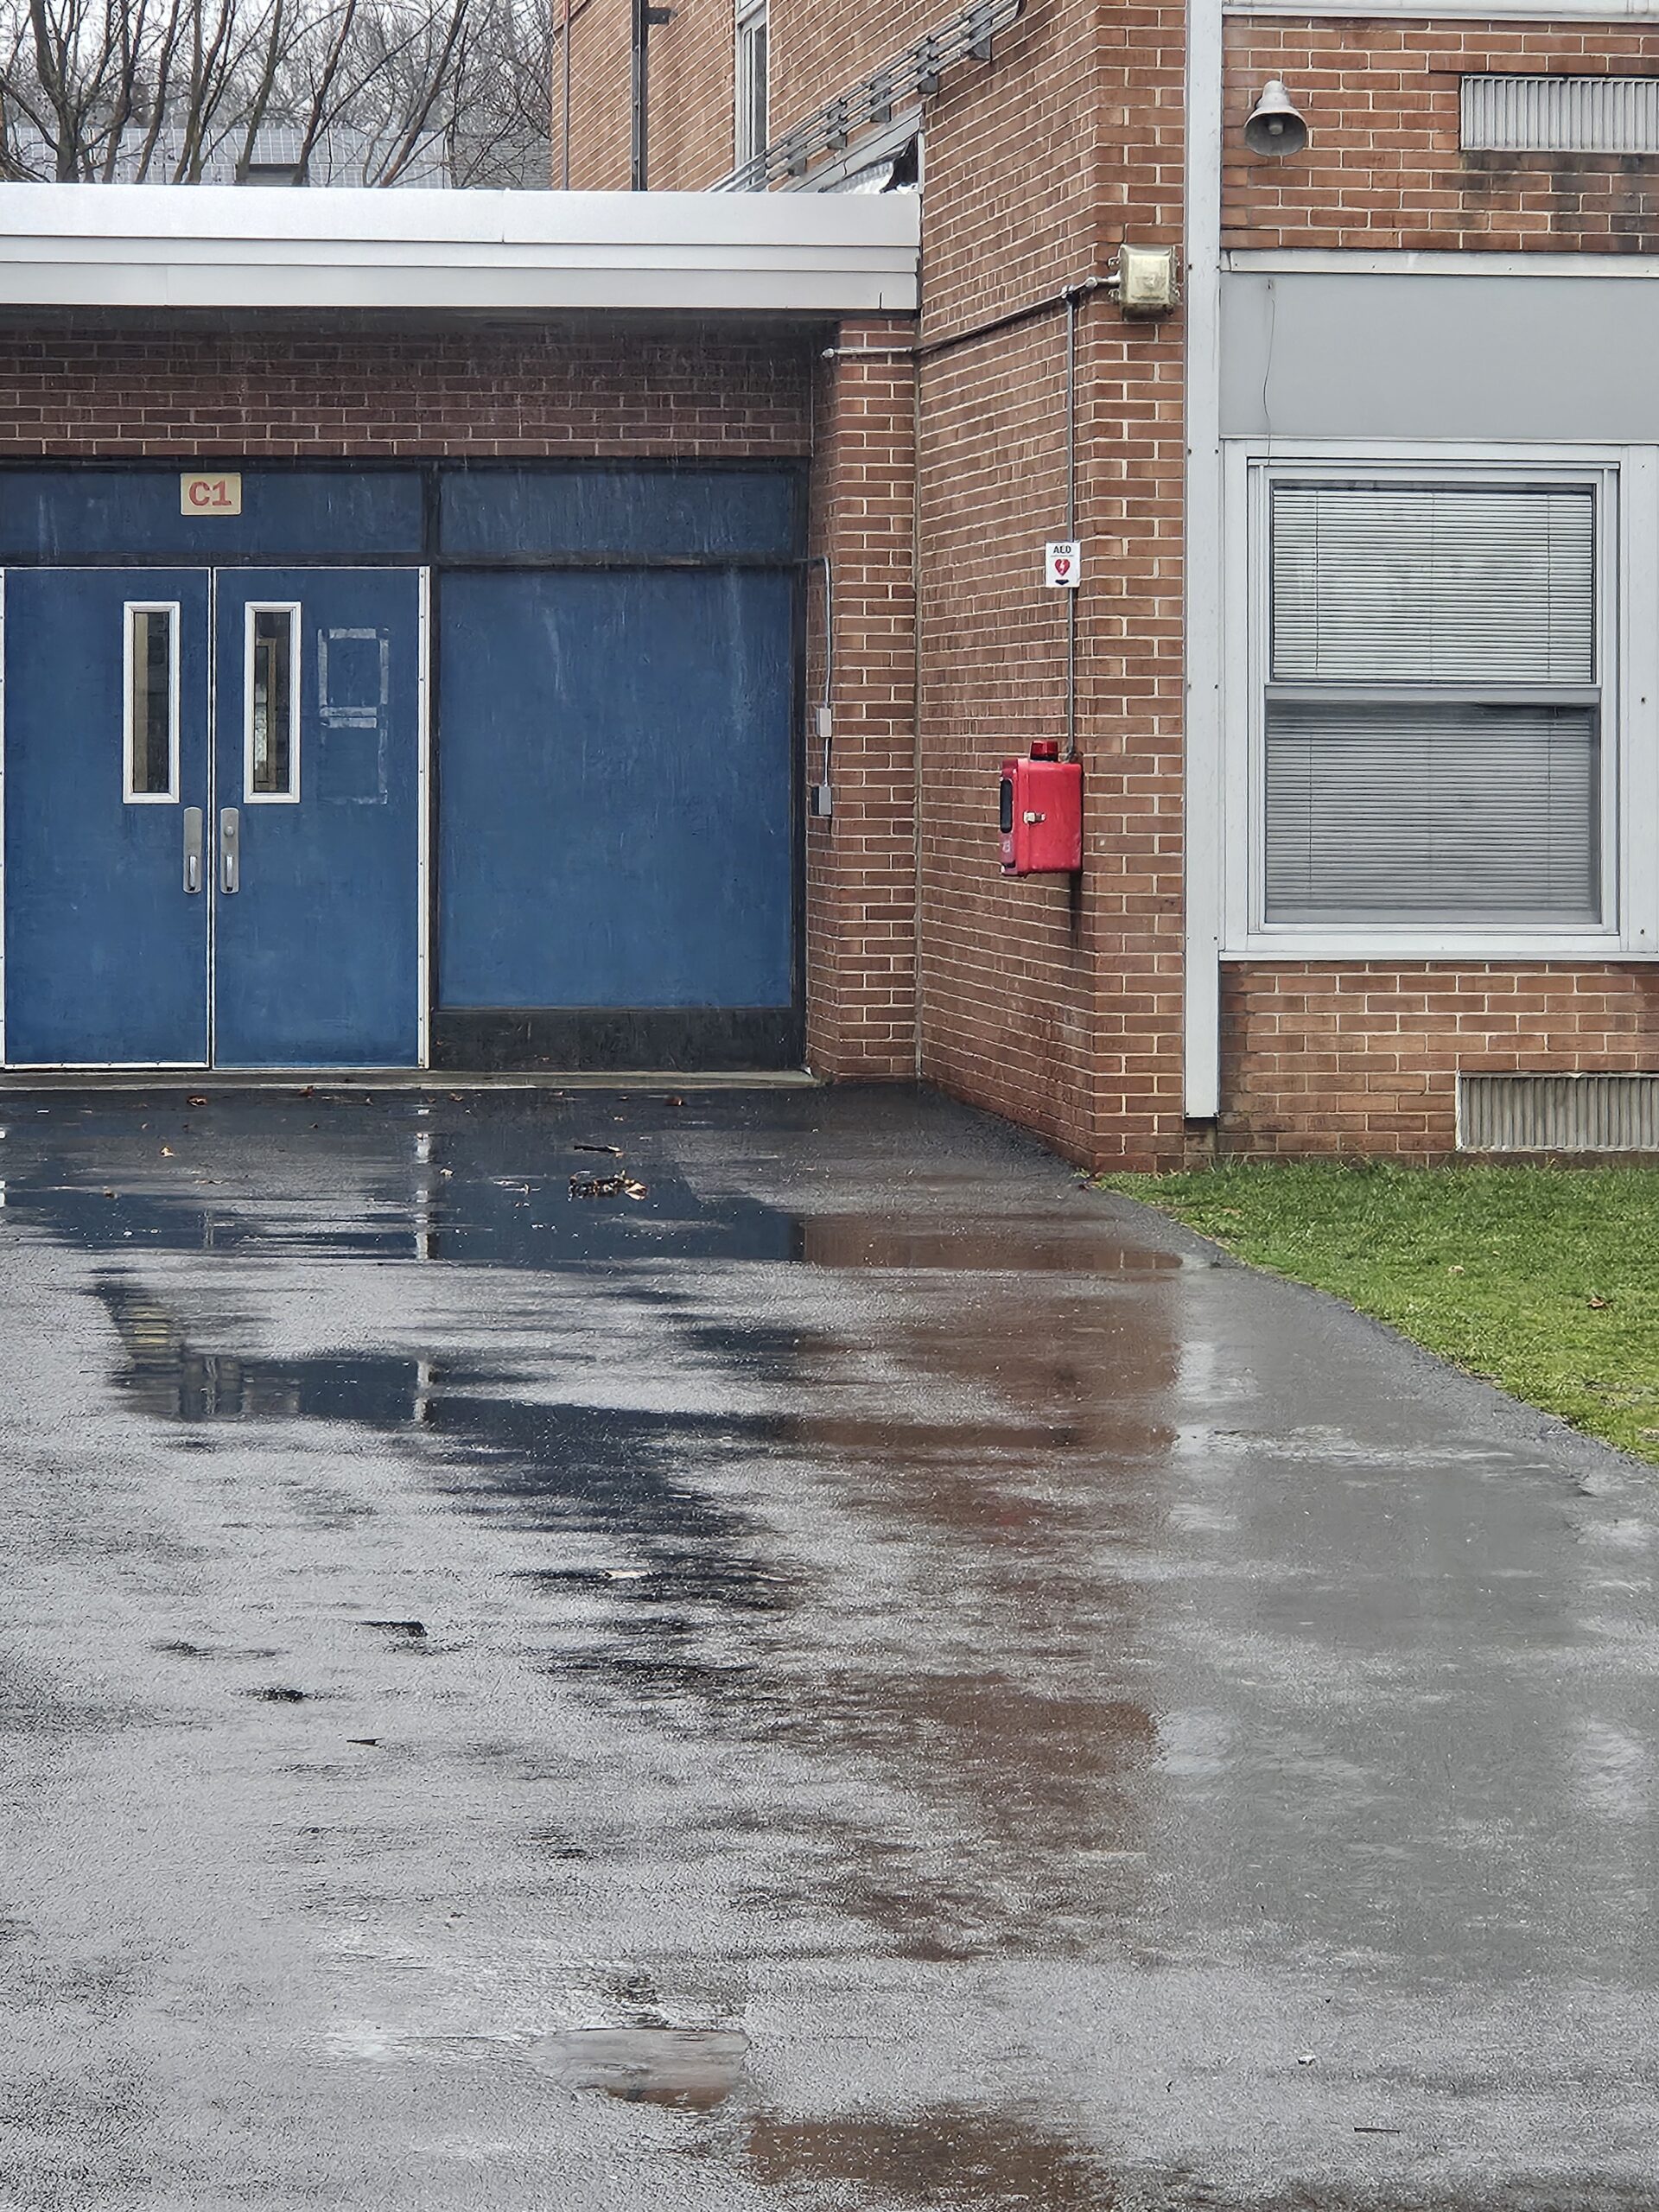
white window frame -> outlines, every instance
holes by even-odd
[[[1605,957],[1617,952],[1659,953],[1659,448],[1395,446],[1385,442],[1306,442],[1289,447],[1255,439],[1226,441],[1224,457],[1226,556],[1224,618],[1224,779],[1223,957],[1421,958]],[[1268,486],[1277,480],[1317,480],[1346,474],[1384,482],[1592,484],[1596,493],[1598,678],[1601,696],[1603,923],[1268,923],[1265,918],[1265,728],[1268,600]]]
[[[123,709],[122,756],[124,802],[131,804],[178,804],[181,794],[181,709],[180,651],[181,607],[179,601],[124,601],[123,607]],[[168,671],[169,725],[168,741],[168,784],[166,791],[141,791],[135,789],[134,652],[135,613],[165,613],[170,616]]]
[[[1659,19],[1659,10],[1648,0],[1630,0],[1630,4],[1621,4],[1616,0],[1503,0],[1501,6],[1493,6],[1491,0],[1442,0],[1440,5],[1423,0],[1305,0],[1294,11],[1298,16],[1320,18],[1411,19],[1427,23],[1443,20],[1477,20],[1485,25],[1524,17],[1540,17],[1553,22],[1581,22],[1614,24],[1649,22]],[[1224,0],[1224,16],[1284,16],[1284,0]]]
[[[251,805],[298,804],[301,795],[301,716],[302,609],[300,602],[248,602],[245,607],[243,803]],[[256,617],[270,613],[289,615],[291,645],[289,699],[290,788],[283,791],[259,792],[254,789],[254,690]]]
[[[770,142],[770,46],[769,0],[734,0],[734,170],[741,170],[764,152]],[[753,103],[753,35],[758,27],[766,36],[767,59],[760,141],[755,144],[747,144],[747,124]]]

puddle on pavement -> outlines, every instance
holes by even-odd
[[[226,1096],[192,1109],[176,1093],[86,1106],[10,1093],[1,1104],[0,1214],[37,1225],[66,1246],[106,1252],[270,1250],[287,1254],[549,1270],[651,1261],[804,1262],[832,1270],[1064,1273],[1138,1277],[1179,1268],[1179,1258],[1141,1246],[1088,1206],[1037,1218],[919,1217],[887,1212],[794,1211],[734,1188],[696,1189],[668,1147],[696,1118],[679,1116],[668,1131],[651,1126],[650,1101],[582,1095],[473,1094],[463,1098],[322,1093]],[[645,1199],[572,1198],[569,1180],[614,1140],[621,1165],[646,1182]]]
[[[901,1218],[832,1213],[804,1217],[801,1257],[807,1262],[835,1269],[958,1271],[977,1273],[1035,1272],[1141,1276],[1179,1270],[1179,1256],[1128,1242],[1103,1221],[1091,1219],[1081,1210],[1076,1217],[986,1221],[981,1214],[955,1223],[906,1222]]]
[[[300,1421],[410,1435],[406,1478],[514,1540],[511,1573],[525,1598],[524,1661],[627,1726],[658,1726],[743,1769],[729,1822],[770,1834],[779,1865],[753,1902],[839,1913],[891,1956],[959,1960],[1012,1945],[1076,1949],[1141,1897],[1158,1780],[1154,1727],[1120,1667],[1135,1644],[1142,1593],[1101,1556],[1157,1541],[1157,1468],[1172,1441],[1161,1421],[1177,1360],[1161,1286],[1177,1263],[1136,1251],[1087,1215],[968,1227],[862,1213],[799,1218],[749,1200],[703,1202],[652,1170],[652,1195],[669,1203],[642,1243],[640,1207],[556,1198],[556,1234],[523,1162],[546,1129],[522,1111],[422,1130],[421,1176],[448,1157],[458,1164],[423,1224],[411,1227],[408,1119],[387,1121],[404,1165],[378,1158],[356,1177],[388,1219],[395,1177],[404,1176],[405,1252],[558,1270],[604,1262],[592,1298],[636,1302],[674,1365],[687,1363],[701,1403],[667,1409],[519,1395],[512,1371],[411,1351],[276,1358],[236,1351],[237,1316],[215,1313],[206,1351],[137,1261],[104,1273],[96,1286],[122,1344],[118,1385],[152,1418],[185,1424],[208,1452],[216,1422]],[[925,1274],[912,1291],[879,1283],[874,1340],[809,1291],[799,1308],[627,1265],[641,1258],[786,1260],[830,1272]],[[846,1563],[791,1540],[777,1510],[791,1498],[830,1513],[899,1571],[891,1585],[838,1582]],[[846,1761],[861,1785],[833,1821],[766,1778],[806,1772]],[[709,1378],[732,1377],[777,1411],[709,1410]],[[1149,1280],[1131,1302],[1114,1293],[1141,1271]]]
[[[706,1261],[790,1261],[800,1258],[804,1230],[793,1214],[736,1192],[705,1199],[653,1145],[646,1166],[610,1112],[614,1101],[486,1094],[437,1100],[321,1094],[229,1097],[190,1109],[175,1095],[80,1109],[10,1094],[1,1108],[0,1213],[39,1226],[60,1243],[92,1251],[245,1251],[550,1270],[664,1257]],[[594,1165],[594,1141],[622,1138],[625,1164],[649,1177],[645,1200],[574,1198],[569,1179]]]
[[[611,2027],[565,2030],[527,2040],[520,2046],[531,2063],[564,2088],[599,2092],[626,2101],[639,2101],[695,2110],[709,2110],[733,2092],[742,2076],[750,2041],[741,2030],[656,2027]]]
[[[849,2189],[896,2206],[950,2208],[950,2212],[1027,2208],[1027,2212],[1109,2212],[1118,2194],[1097,2158],[1077,2140],[1052,2130],[1039,2115],[939,2104],[904,2114],[791,2120],[761,2113],[747,2122],[743,2142],[743,2162],[753,2179],[772,2186],[810,2189],[818,2202],[827,2189],[839,2203]]]
[[[246,1418],[350,1421],[379,1429],[423,1421],[433,1373],[428,1363],[414,1358],[351,1353],[283,1361],[198,1351],[168,1310],[131,1281],[105,1278],[97,1289],[127,1355],[127,1367],[115,1379],[148,1413],[191,1422]]]

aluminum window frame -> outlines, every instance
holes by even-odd
[[[741,170],[764,153],[770,143],[770,48],[769,0],[734,0],[734,171]],[[758,133],[753,144],[748,143],[754,120],[755,92],[754,49],[757,29],[765,43],[766,60],[760,78],[760,110]],[[760,179],[755,188],[765,189],[765,179]]]
[[[243,804],[250,805],[298,805],[301,798],[302,759],[301,748],[302,699],[302,606],[299,601],[250,601],[244,605],[244,632]],[[285,613],[289,619],[290,657],[288,705],[289,750],[289,788],[280,791],[257,791],[254,786],[255,645],[257,616]]]
[[[122,741],[123,798],[125,804],[178,805],[181,802],[181,601],[123,601],[123,721]],[[168,785],[164,791],[139,791],[135,786],[135,742],[137,733],[134,712],[135,638],[134,615],[158,613],[168,615]]]
[[[1489,0],[1443,0],[1430,8],[1419,0],[1305,0],[1295,14],[1321,20],[1363,19],[1393,20],[1402,18],[1424,22],[1475,19],[1483,24],[1537,17],[1554,22],[1641,25],[1659,21],[1659,8],[1641,0],[1621,5],[1618,0],[1506,0],[1496,9]],[[1282,16],[1286,11],[1282,0],[1224,0],[1223,17]]]
[[[1598,448],[1408,448],[1315,441],[1289,449],[1258,439],[1226,442],[1227,562],[1224,615],[1224,957],[1557,957],[1659,950],[1659,782],[1650,757],[1639,780],[1628,757],[1637,691],[1643,721],[1650,724],[1659,701],[1659,649],[1649,652],[1626,618],[1636,570],[1650,601],[1659,607],[1659,514],[1654,514],[1653,454]],[[1270,489],[1276,481],[1325,482],[1346,477],[1389,486],[1589,486],[1594,494],[1596,681],[1599,713],[1601,922],[1455,918],[1438,922],[1356,917],[1352,922],[1266,920],[1266,732],[1270,640]],[[1428,686],[1449,697],[1472,696],[1468,688]],[[1563,699],[1567,687],[1535,687]],[[1529,687],[1491,686],[1507,695]]]

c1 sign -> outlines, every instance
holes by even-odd
[[[1081,547],[1078,541],[1051,541],[1046,544],[1046,582],[1050,587],[1077,589],[1080,582]]]
[[[224,517],[239,515],[242,511],[242,482],[239,472],[184,474],[181,477],[181,511],[185,516]]]

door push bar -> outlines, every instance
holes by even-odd
[[[189,806],[183,810],[183,887],[187,893],[199,893],[202,887],[202,871],[204,823],[203,809]]]
[[[226,808],[221,811],[219,823],[219,872],[220,889],[226,893],[234,893],[239,889],[239,813],[237,808]]]

